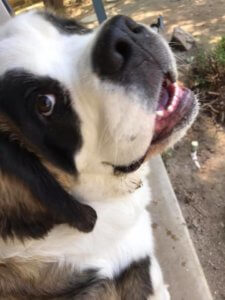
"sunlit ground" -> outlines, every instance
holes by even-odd
[[[31,9],[40,9],[44,7],[43,3],[36,3],[38,4],[31,5],[25,8],[18,8],[15,12],[16,15],[20,13],[24,12]]]
[[[133,17],[136,21],[151,24],[160,14],[164,17],[166,28],[166,36],[170,36],[175,26],[180,26],[185,30],[193,34],[197,41],[207,46],[213,45],[220,39],[222,35],[225,35],[225,0],[121,0],[116,2],[113,4],[109,4],[105,3],[105,6],[108,16],[112,16],[116,14],[124,14]],[[66,14],[79,19],[84,19],[89,27],[94,27],[97,25],[97,21],[93,22],[94,16],[94,12],[91,0],[83,0],[82,6],[68,5],[71,1],[65,0],[66,7]],[[42,8],[44,4],[40,3],[34,5],[28,8]],[[17,14],[27,9],[18,9],[16,13]],[[89,22],[87,16],[93,15]]]

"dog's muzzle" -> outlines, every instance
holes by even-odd
[[[149,155],[152,145],[157,145],[161,144],[176,132],[180,131],[189,126],[196,117],[198,109],[197,101],[193,93],[188,89],[181,86],[176,83],[177,78],[176,65],[174,57],[166,41],[157,33],[149,27],[137,23],[128,17],[122,16],[116,16],[104,23],[98,32],[92,52],[92,64],[93,70],[100,80],[110,82],[122,87],[126,90],[130,91],[134,86],[134,90],[141,93],[140,101],[145,101],[147,109],[155,114],[155,125],[153,138],[150,143],[149,147],[140,159],[131,163],[129,166],[117,166],[113,169],[120,172],[131,172],[137,169]],[[165,143],[169,144],[169,141]]]
[[[159,93],[160,86],[166,73],[175,80],[175,71],[171,66],[172,56],[164,40],[157,33],[143,25],[138,24],[128,17],[122,16],[116,16],[111,19],[102,25],[94,46],[92,54],[92,58],[93,70],[101,80],[105,80],[127,87],[133,85],[140,89],[144,90],[147,98],[156,99]]]

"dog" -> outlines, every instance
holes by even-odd
[[[50,12],[30,11],[12,18],[0,28],[0,245],[0,299],[34,299],[147,300],[169,300],[170,296],[155,255],[150,216],[146,208],[152,199],[146,176],[149,172],[148,161],[152,156],[171,146],[184,135],[195,119],[198,112],[198,101],[191,91],[177,84],[177,72],[175,59],[165,39],[151,27],[137,23],[128,17],[119,15],[107,20],[95,30],[90,30],[73,20],[57,16]]]

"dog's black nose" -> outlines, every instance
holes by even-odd
[[[93,63],[94,71],[99,75],[104,78],[113,77],[117,76],[122,73],[126,70],[136,66],[143,60],[145,50],[140,47],[144,42],[152,34],[143,26],[138,24],[131,19],[127,17],[123,16],[116,16],[106,23],[102,28],[93,50]]]

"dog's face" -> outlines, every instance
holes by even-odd
[[[174,143],[184,134],[195,118],[198,106],[194,96],[188,89],[178,87],[175,61],[172,53],[164,39],[149,27],[138,24],[126,17],[117,16],[107,21],[95,31],[88,30],[72,21],[67,21],[45,13],[30,12],[12,19],[0,29],[0,131],[15,137],[24,148],[33,153],[46,165],[74,177],[74,183],[83,173],[100,175],[109,174],[115,176],[136,171],[152,154],[158,153]]]

